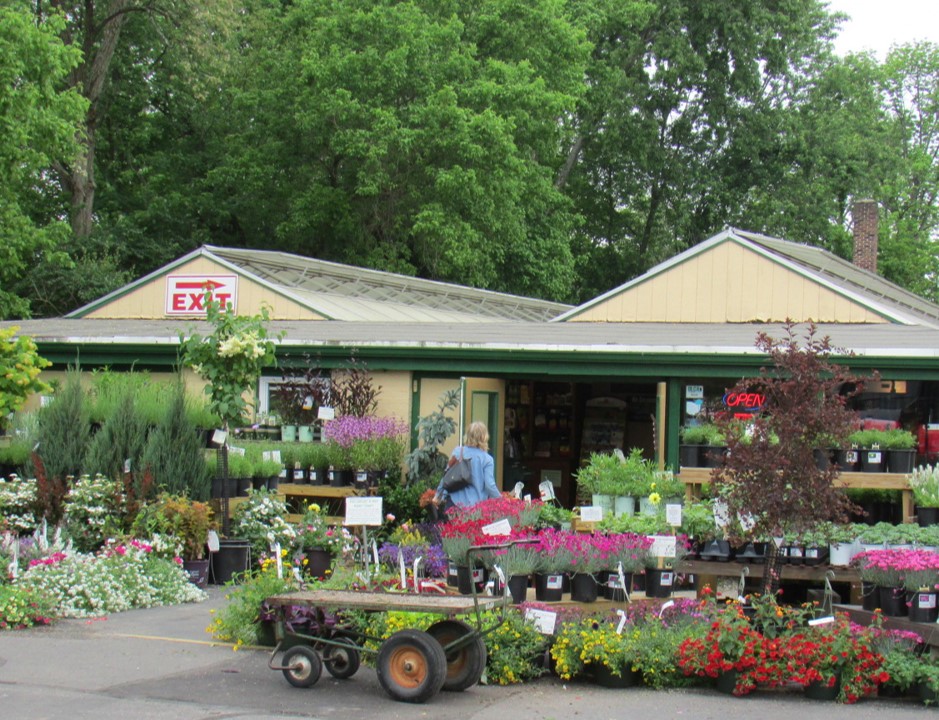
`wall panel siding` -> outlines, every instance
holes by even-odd
[[[569,321],[606,322],[782,322],[789,318],[799,321],[858,323],[881,323],[886,321],[867,308],[794,271],[735,242],[728,241],[715,246],[615,295],[575,316]]]
[[[85,317],[116,319],[165,319],[166,275],[162,275],[92,311]],[[284,297],[274,293],[266,287],[240,276],[238,287],[238,300],[236,312],[247,315],[256,314],[265,301],[270,308],[272,319],[285,320],[323,320],[322,316]],[[231,271],[204,257],[198,257],[171,271],[173,275],[191,274],[195,275],[232,274]]]

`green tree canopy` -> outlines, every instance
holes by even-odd
[[[80,53],[59,41],[58,34],[65,25],[62,17],[55,14],[37,22],[30,9],[31,3],[24,0],[3,0],[0,4],[0,318],[28,316],[30,310],[28,302],[9,288],[32,267],[37,259],[53,251],[67,232],[67,224],[62,223],[58,189],[48,173],[52,164],[75,156],[78,151],[76,138],[86,103],[76,91],[61,91],[64,80],[79,61]]]

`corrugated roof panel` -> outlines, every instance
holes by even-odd
[[[454,318],[465,318],[471,315],[525,321],[540,321],[549,319],[568,309],[569,305],[467,287],[334,263],[281,252],[235,249],[206,246],[207,252],[224,259],[269,282],[294,291],[307,291],[312,309],[331,315],[315,303],[317,293],[368,299],[417,308],[455,313]]]

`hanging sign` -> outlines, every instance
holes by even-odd
[[[218,301],[223,309],[229,304],[237,310],[237,297],[238,277],[234,275],[168,275],[166,280],[165,315],[203,316],[206,314],[205,301],[207,291],[211,300]]]

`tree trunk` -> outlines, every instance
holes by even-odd
[[[70,222],[73,234],[80,239],[91,234],[94,216],[96,131],[98,107],[122,29],[132,5],[132,0],[109,0],[105,11],[96,17],[94,0],[85,0],[82,47],[84,61],[72,75],[72,83],[89,102],[84,132],[81,142],[84,151],[69,168],[64,170],[62,180],[71,197],[70,210]],[[71,37],[63,37],[64,42],[70,43]],[[103,17],[100,24],[96,24],[99,17]]]

